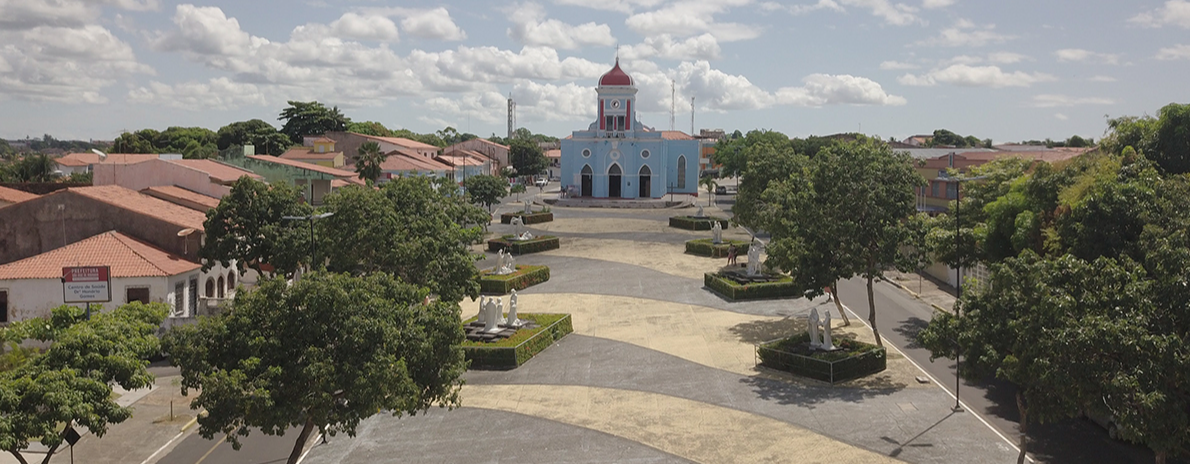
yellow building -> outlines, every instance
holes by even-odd
[[[290,149],[281,155],[280,158],[314,164],[331,168],[342,168],[345,164],[346,160],[343,153],[335,151],[335,141],[325,137],[313,140],[313,147],[295,147]]]

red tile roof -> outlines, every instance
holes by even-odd
[[[154,186],[143,190],[142,192],[148,195],[168,201],[182,206],[200,211],[205,213],[208,210],[213,209],[219,205],[220,199],[179,187],[175,186]]]
[[[693,137],[681,131],[676,131],[664,130],[659,132],[663,133],[662,134],[662,138],[668,140],[693,140]]]
[[[116,185],[96,186],[69,188],[61,192],[70,192],[97,200],[111,205],[178,225],[184,228],[193,228],[202,230],[206,217],[204,213],[156,198]]]
[[[308,170],[342,178],[357,177],[356,173],[349,171],[322,166],[303,162],[265,155],[251,155],[247,157],[260,161],[285,165]]]
[[[561,150],[559,149],[550,149],[552,150],[548,150],[544,153],[547,158],[561,158]]]
[[[405,138],[395,137],[385,137],[354,133],[350,133],[371,139],[382,141],[392,144],[413,149],[430,150],[438,150],[439,147],[432,145]]]
[[[253,173],[249,171],[214,160],[206,159],[184,159],[182,160],[169,160],[169,162],[177,164],[202,171],[208,174],[212,181],[221,184],[233,182],[246,175],[254,179],[263,180],[263,176]]]
[[[432,171],[451,170],[451,167],[442,163],[426,157],[418,155],[410,155],[396,151],[388,153],[388,156],[381,165],[381,169],[385,172],[402,171]]]
[[[450,167],[465,166],[482,166],[485,161],[478,160],[466,154],[454,152],[447,155],[440,155],[435,157],[434,160],[442,163]]]
[[[160,158],[158,154],[133,154],[113,153],[107,154],[107,158],[101,161],[98,154],[91,152],[82,152],[78,153],[70,153],[54,160],[59,164],[65,166],[85,166],[102,163],[133,164]]]
[[[16,203],[39,197],[38,195],[18,190],[5,187],[0,187],[0,201],[11,203]]]
[[[447,148],[448,150],[452,150],[452,148],[457,146],[471,142],[476,141],[483,143],[501,148],[505,150],[510,150],[510,147],[507,145],[496,143],[484,138],[476,138],[466,141],[457,143]]]
[[[342,154],[342,152],[325,152],[321,153],[315,152],[313,147],[294,147],[283,153],[280,157],[285,159],[296,160],[332,160],[337,156]]]
[[[35,256],[0,266],[0,280],[29,279],[57,279],[62,277],[62,268],[69,266],[107,265],[111,267],[111,277],[116,278],[139,277],[168,277],[199,269],[200,265],[156,248],[148,244],[115,231],[110,231]]]

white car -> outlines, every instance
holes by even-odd
[[[538,188],[542,187],[546,186],[546,185],[548,181],[544,178],[538,178],[540,179],[536,179],[535,184]]]

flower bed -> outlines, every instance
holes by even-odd
[[[787,297],[801,297],[804,291],[794,284],[792,277],[784,276],[773,282],[741,284],[718,275],[718,273],[704,273],[704,282],[705,286],[729,299],[738,301],[745,300]]]
[[[489,251],[493,252],[497,252],[501,250],[507,250],[516,255],[539,252],[556,249],[560,248],[558,236],[540,236],[530,240],[524,241],[513,240],[514,235],[505,235],[498,239],[492,239],[487,242]]]
[[[503,369],[513,369],[521,365],[566,335],[573,332],[570,314],[543,314],[523,313],[518,315],[518,319],[534,321],[538,326],[531,329],[522,329],[509,338],[489,343],[465,341],[462,345],[466,359],[470,361],[470,368]],[[472,318],[462,323],[464,325],[476,319]]]
[[[501,223],[506,224],[510,224],[513,217],[521,217],[523,224],[528,225],[553,221],[554,217],[552,212],[543,211],[541,212],[535,212],[530,214],[526,214],[522,212],[501,213]]]
[[[689,216],[674,216],[669,219],[669,226],[682,229],[699,231],[700,230],[708,230],[712,229],[713,223],[716,221],[720,222],[722,228],[726,230],[729,226],[729,220],[715,217],[705,217],[701,218]]]
[[[735,244],[737,248],[737,257],[741,256],[746,257],[750,243],[748,241],[734,240],[723,240],[721,244],[713,244],[711,237],[686,241],[685,246],[685,251],[690,254],[715,258],[724,258],[728,256],[728,249],[731,244]]]
[[[810,339],[808,333],[802,333],[791,337],[765,342],[756,346],[759,365],[797,375],[828,382],[833,384],[877,373],[886,369],[886,352],[884,348],[850,339],[835,337],[832,342],[843,350],[827,352],[809,350],[808,344]]]
[[[517,265],[514,273],[503,275],[488,274],[494,270],[485,270],[478,279],[482,293],[505,295],[514,289],[522,290],[536,284],[548,281],[550,277],[550,269],[543,265]]]

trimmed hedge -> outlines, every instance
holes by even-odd
[[[505,235],[498,239],[492,239],[487,242],[489,251],[494,252],[498,252],[501,250],[507,250],[517,255],[546,251],[560,248],[558,236],[540,236],[527,241],[519,241],[511,240],[516,236],[512,235]]]
[[[553,221],[554,217],[552,212],[544,212],[535,212],[531,214],[524,214],[523,212],[511,213],[505,213],[501,214],[501,224],[510,224],[513,217],[521,217],[523,224],[528,225]]]
[[[746,256],[751,242],[738,240],[728,240],[724,239],[721,244],[713,244],[711,238],[698,239],[690,240],[685,243],[685,251],[690,254],[715,258],[724,258],[728,256],[728,249],[731,244],[737,245],[737,256]]]
[[[794,284],[792,278],[787,276],[783,277],[778,281],[766,283],[757,283],[742,285],[731,280],[720,276],[716,273],[704,273],[704,282],[705,286],[731,300],[745,300],[787,297],[799,297],[803,295],[802,290]]]
[[[669,219],[669,226],[682,229],[699,231],[700,230],[711,230],[714,221],[718,221],[723,229],[728,229],[729,225],[729,220],[715,217],[697,218],[689,216],[674,216]]]
[[[545,282],[550,279],[550,269],[543,265],[517,265],[515,273],[505,275],[483,274],[479,277],[480,292],[503,295],[515,290],[522,290],[533,285]],[[486,274],[494,270],[485,270]]]
[[[805,344],[809,342],[809,333],[802,333],[794,336],[758,344],[756,347],[759,365],[793,374],[832,383],[842,382],[881,372],[886,369],[886,350],[881,347],[845,338],[833,338],[832,343],[844,350],[829,352],[815,352],[809,356],[805,354],[806,348]]]
[[[505,369],[515,369],[566,335],[573,332],[572,321],[569,314],[530,314],[518,314],[518,318],[532,321],[538,324],[537,328],[519,330],[515,335],[503,340],[489,343],[465,341],[462,345],[466,359],[470,361],[470,368]],[[463,322],[464,325],[476,319],[473,318]]]

